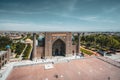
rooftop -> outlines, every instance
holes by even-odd
[[[10,74],[7,78],[7,80],[119,80],[120,78],[119,74],[120,72],[120,67],[117,67],[109,63],[108,63],[105,61],[95,57],[91,57],[93,58],[87,58],[79,59],[69,60],[68,62],[64,62],[49,64],[51,63],[40,64],[24,66],[14,67]],[[45,69],[46,65],[48,65],[46,66],[50,68],[49,69]],[[108,59],[107,59],[108,61],[110,60]]]
[[[0,51],[0,57],[3,53],[4,54],[8,51]]]

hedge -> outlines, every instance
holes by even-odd
[[[23,54],[23,59],[28,59],[31,49],[31,45],[29,43],[26,49]]]
[[[91,55],[93,54],[93,52],[86,50],[88,49],[80,48],[80,51],[86,54]]]
[[[16,54],[16,59],[19,54],[20,56],[25,47],[25,44],[23,43],[17,43],[15,52]]]

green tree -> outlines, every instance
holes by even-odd
[[[4,36],[0,36],[0,50],[5,50],[6,45],[10,45],[11,47],[12,41],[9,37]]]
[[[25,44],[23,43],[17,43],[15,53],[17,53],[17,55],[20,55],[25,47]]]

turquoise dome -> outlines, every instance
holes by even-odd
[[[72,41],[76,40],[75,39],[73,35],[72,37]]]
[[[8,45],[7,44],[6,49],[9,49],[11,47]]]
[[[39,41],[42,41],[44,37],[45,36],[40,35],[38,38]]]

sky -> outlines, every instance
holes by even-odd
[[[120,31],[120,0],[0,0],[0,31],[2,30],[7,31],[5,30],[14,31]]]

